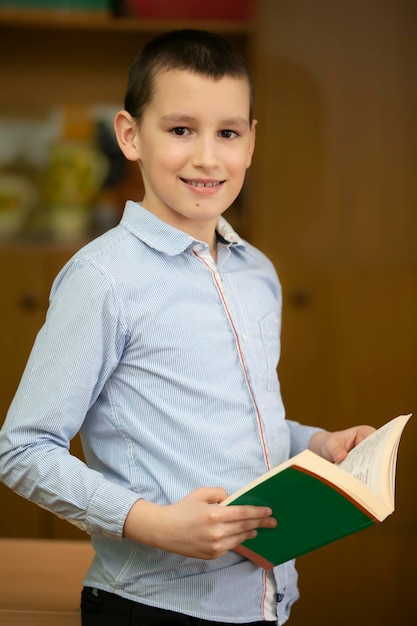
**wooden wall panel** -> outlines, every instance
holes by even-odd
[[[284,299],[282,358],[279,370],[284,399],[289,417],[335,430],[358,422],[369,422],[377,426],[400,413],[417,411],[417,185],[416,181],[417,111],[417,4],[407,0],[259,0],[258,35],[254,51],[257,100],[258,140],[252,172],[253,192],[251,207],[252,240],[271,256],[282,279]],[[375,624],[417,622],[417,610],[413,597],[416,576],[414,569],[417,547],[417,512],[415,504],[414,460],[417,422],[411,420],[400,447],[397,490],[397,512],[380,527],[342,541],[299,559],[301,597],[289,622],[295,626],[313,623],[364,626]]]

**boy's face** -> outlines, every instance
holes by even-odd
[[[246,170],[250,165],[255,139],[255,122],[249,123],[249,85],[245,79],[226,77],[216,81],[206,77],[183,70],[161,71],[155,78],[155,95],[145,110],[135,135],[134,142],[143,178],[145,190],[143,206],[165,221],[195,237],[206,241],[213,236],[217,219],[233,202],[242,188]]]

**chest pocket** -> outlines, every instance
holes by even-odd
[[[265,354],[267,370],[267,389],[271,391],[279,389],[279,385],[277,373],[277,368],[280,351],[280,320],[276,312],[274,311],[260,320],[260,327],[263,346]]]

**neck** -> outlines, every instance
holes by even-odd
[[[215,234],[215,239],[214,244],[210,245],[210,253],[214,261],[217,262],[217,238]]]

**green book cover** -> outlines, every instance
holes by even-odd
[[[277,522],[277,527],[273,529],[258,528],[257,537],[245,541],[234,550],[267,569],[361,530],[385,519],[395,509],[395,487],[396,461],[400,439],[404,428],[412,414],[399,416],[386,423],[354,447],[340,464],[336,465],[309,450],[305,450],[259,477],[221,502],[221,506],[242,505],[269,506]]]
[[[273,476],[267,481],[261,483],[236,499],[232,504],[241,504],[262,505],[271,507],[279,525],[273,529],[258,529],[257,537],[246,541],[235,550],[267,569],[308,552],[374,524],[375,520],[355,504],[347,496],[317,477],[308,473],[300,468],[292,466]]]

